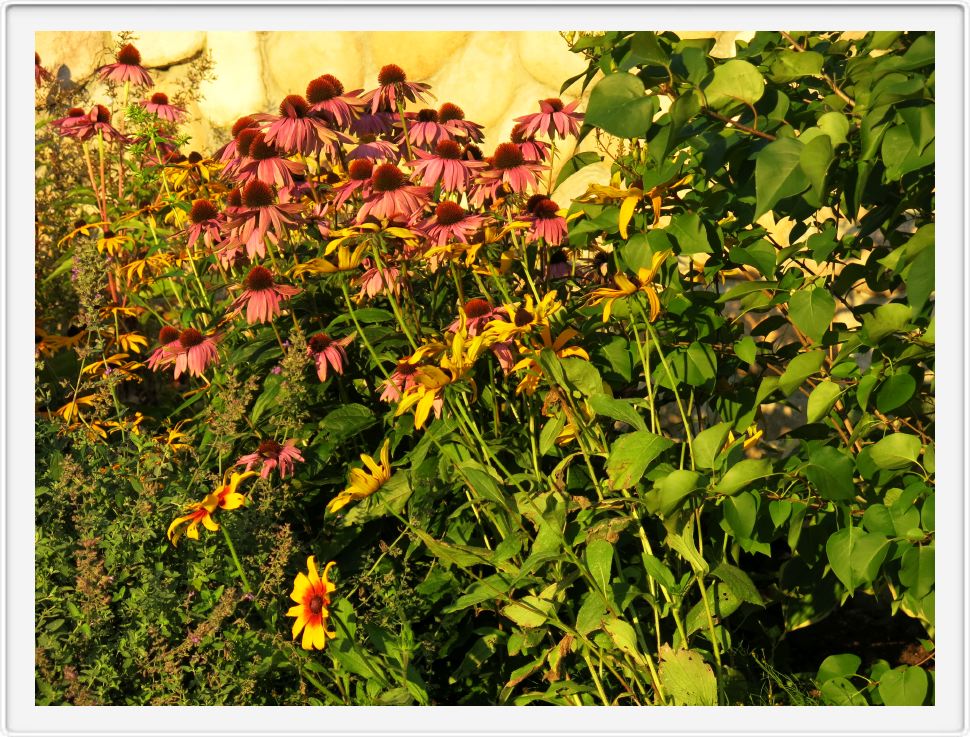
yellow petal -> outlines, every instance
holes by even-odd
[[[285,616],[298,617],[304,612],[305,608],[304,604],[296,604],[288,609]]]
[[[308,591],[312,588],[309,580],[306,575],[301,572],[299,572],[295,578],[293,591],[291,593],[291,599],[296,602],[302,603]]]
[[[307,558],[308,578],[311,586],[315,587],[319,584],[320,580],[315,563],[315,557],[312,555]]]
[[[377,475],[381,474],[381,468],[375,461],[371,456],[365,454],[361,454],[360,457],[362,461],[370,470],[372,474]]]
[[[294,622],[292,628],[292,638],[296,640],[300,632],[307,625],[309,618],[306,614],[303,607],[293,607],[293,609],[300,609],[301,611],[297,614],[293,614],[289,616],[297,616],[297,618]]]
[[[301,645],[304,650],[312,650],[314,641],[314,630],[319,628],[319,625],[315,625],[310,623],[307,623],[303,631],[303,635]]]
[[[321,650],[325,649],[326,643],[327,635],[325,626],[322,623],[313,627],[313,648]]]
[[[618,222],[620,235],[624,240],[628,239],[628,225],[634,213],[635,207],[640,198],[639,196],[626,196],[620,207]]]
[[[245,504],[245,498],[242,494],[231,492],[224,497],[220,506],[222,509],[229,510],[237,509]]]
[[[353,501],[353,494],[346,491],[342,492],[328,503],[327,510],[330,513],[334,513]]]
[[[209,530],[214,532],[219,530],[220,528],[219,524],[215,522],[214,518],[210,515],[206,515],[202,517],[202,524]],[[193,529],[190,529],[190,535],[192,537],[191,532],[195,531],[195,540],[198,536],[198,532]]]
[[[416,429],[422,428],[425,423],[434,403],[435,394],[427,390],[418,402],[415,412],[415,425]]]

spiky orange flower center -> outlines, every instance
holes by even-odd
[[[235,137],[237,147],[237,151],[240,155],[249,157],[252,143],[257,136],[262,134],[254,128],[243,128]]]
[[[553,108],[554,112],[558,112],[562,111],[564,107],[564,103],[560,99],[556,98],[548,98],[542,101],[547,105]]]
[[[474,298],[465,303],[463,310],[465,314],[468,318],[476,318],[485,316],[491,311],[491,307],[486,300],[479,298]]]
[[[466,160],[477,161],[483,161],[484,159],[483,153],[479,147],[473,144],[466,144],[463,155]]]
[[[199,345],[204,341],[204,337],[201,332],[193,328],[187,328],[180,333],[179,337],[179,341],[183,347],[190,348]]]
[[[535,216],[540,219],[552,219],[558,216],[559,207],[556,202],[548,198],[543,198],[540,202],[536,203],[532,211]]]
[[[393,164],[383,164],[374,170],[372,178],[372,185],[373,189],[379,192],[388,192],[396,190],[404,186],[406,179],[404,173]]]
[[[242,207],[242,191],[238,187],[231,190],[227,198],[227,205],[231,207]]]
[[[240,132],[246,129],[251,128],[256,126],[256,123],[251,116],[245,116],[237,119],[231,130],[233,138],[236,138]]]
[[[349,163],[348,171],[350,178],[354,180],[365,180],[370,178],[373,173],[373,162],[368,159],[355,159]]]
[[[306,116],[309,111],[309,105],[306,99],[298,95],[287,95],[280,104],[279,111],[280,115],[296,118],[301,118]]]
[[[250,271],[244,281],[245,288],[251,291],[259,291],[271,289],[275,284],[272,272],[261,266],[254,266]]]
[[[308,605],[309,608],[312,614],[319,615],[327,602],[325,597],[318,594],[312,597]]]
[[[417,115],[417,120],[420,122],[439,122],[438,113],[433,109],[421,109]]]
[[[274,145],[266,142],[264,134],[259,132],[252,139],[249,149],[249,157],[256,160],[264,160],[277,157],[278,153]]]
[[[524,133],[524,125],[520,123],[515,126],[512,130],[510,137],[512,142],[517,144],[521,144],[528,140]]]
[[[447,201],[437,204],[435,212],[437,223],[441,225],[449,225],[457,223],[464,219],[465,215],[465,210],[459,205],[453,202]]]
[[[102,123],[110,123],[111,117],[111,113],[109,109],[103,105],[99,104],[95,106],[97,111],[97,122]]]
[[[203,160],[203,156],[199,153],[193,150],[188,157],[188,162],[191,164],[197,164]]]
[[[172,342],[179,338],[180,334],[179,330],[171,326],[166,326],[162,327],[159,333],[159,342],[164,345]]]
[[[141,54],[132,44],[125,44],[119,51],[116,57],[117,62],[124,65],[140,65],[141,61]]]
[[[265,458],[277,458],[283,447],[273,439],[266,439],[259,444],[257,452],[261,456]]]
[[[35,65],[39,65],[41,64],[41,60],[38,53],[35,52]]]
[[[493,156],[495,168],[504,170],[511,169],[521,166],[526,162],[518,146],[513,143],[503,143],[496,148]]]
[[[267,207],[273,203],[275,193],[271,186],[258,180],[254,179],[247,184],[242,194],[242,202],[248,208],[252,208]]]
[[[461,158],[462,152],[461,146],[453,140],[443,140],[438,142],[435,151],[436,155],[441,158],[457,160]]]
[[[463,120],[465,115],[463,110],[459,107],[451,103],[444,103],[438,111],[438,119],[440,123],[446,123],[455,120]]]
[[[78,117],[84,115],[84,109],[77,107],[71,107],[67,112],[67,117]]]
[[[390,64],[382,67],[378,75],[378,80],[381,86],[386,86],[394,84],[400,84],[406,82],[406,75],[403,69],[395,64]]]
[[[310,338],[308,345],[313,352],[318,353],[322,352],[333,343],[333,339],[325,333],[318,333]]]
[[[198,199],[193,202],[190,212],[190,219],[195,224],[199,224],[217,217],[218,211],[213,203],[205,199]]]
[[[313,80],[308,85],[306,91],[306,98],[310,104],[317,104],[334,98],[343,94],[344,88],[342,84],[337,78],[332,75],[327,74]]]
[[[160,92],[156,92],[151,96],[150,101],[152,104],[161,105],[169,105],[169,100],[168,96],[164,93]]]

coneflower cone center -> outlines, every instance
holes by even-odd
[[[237,152],[243,156],[249,156],[252,144],[255,138],[262,135],[259,131],[248,127],[241,130],[236,136]]]
[[[393,191],[402,187],[406,180],[405,175],[394,164],[383,164],[376,169],[373,174],[373,187],[376,191],[383,192]]]
[[[180,333],[179,340],[183,347],[188,348],[194,347],[201,344],[204,340],[204,337],[201,332],[193,328],[187,328]]]
[[[116,59],[118,63],[126,65],[140,65],[141,61],[141,56],[139,51],[131,44],[127,44],[119,50]]]
[[[274,191],[268,184],[254,179],[247,184],[242,194],[242,201],[245,206],[249,208],[253,208],[266,207],[272,204],[274,197]]]
[[[421,109],[417,115],[417,120],[420,122],[439,122],[438,113],[433,109]]]
[[[559,210],[559,206],[556,202],[547,198],[545,198],[534,206],[533,213],[538,219],[551,219],[556,218]]]
[[[319,353],[323,351],[333,343],[333,340],[327,334],[321,333],[311,337],[309,341],[309,346],[312,351],[316,353]]]
[[[236,138],[240,132],[246,129],[254,127],[256,123],[250,116],[245,116],[237,119],[231,130],[233,138]]]
[[[463,120],[465,115],[463,110],[458,106],[451,103],[444,103],[438,112],[438,121],[441,123],[445,123],[454,120]]]
[[[478,298],[473,298],[466,303],[463,308],[465,315],[469,318],[476,318],[486,316],[492,308],[486,300]]]
[[[451,225],[461,221],[465,216],[465,211],[461,206],[449,201],[445,201],[438,204],[435,211],[437,223],[441,225]]]
[[[197,164],[203,160],[203,156],[199,153],[194,151],[189,154],[188,159],[189,164]]]
[[[306,91],[306,98],[310,104],[315,104],[327,101],[343,94],[344,89],[342,84],[337,78],[332,75],[324,75],[309,82]]]
[[[275,146],[266,142],[264,134],[258,133],[252,140],[249,149],[249,157],[256,160],[264,160],[276,157],[278,155]]]
[[[238,207],[242,206],[242,195],[241,190],[237,187],[232,190],[229,194],[227,198],[227,205],[231,207]]]
[[[308,607],[312,614],[316,615],[320,614],[323,608],[325,601],[323,596],[319,595],[315,595],[310,601]]]
[[[529,324],[533,321],[534,317],[533,313],[523,307],[519,307],[516,311],[514,318],[514,323],[516,327],[523,327]]]
[[[560,99],[556,98],[549,98],[542,101],[554,110],[554,112],[561,112],[564,107],[564,103]]]
[[[210,201],[205,199],[199,199],[194,201],[190,213],[190,219],[195,224],[199,224],[216,217],[219,212]]]
[[[159,333],[159,342],[164,345],[172,342],[179,338],[180,334],[179,330],[170,326],[163,326]]]
[[[494,167],[500,169],[511,169],[525,164],[524,156],[514,143],[502,143],[496,149],[494,155]]]
[[[254,266],[249,273],[244,281],[244,286],[251,291],[259,291],[271,289],[275,284],[272,273],[264,267],[258,266]]]
[[[309,111],[309,104],[302,96],[296,95],[290,95],[285,97],[280,106],[279,111],[280,115],[295,118],[301,118],[306,116]]]
[[[378,80],[381,86],[386,86],[394,84],[400,84],[406,82],[406,74],[402,68],[393,64],[383,66],[378,75]]]
[[[95,106],[97,111],[97,122],[102,123],[110,123],[111,118],[111,114],[109,109],[103,105],[99,104]]]
[[[150,102],[157,105],[169,105],[169,99],[166,94],[161,92],[157,92],[152,95],[150,99]]]
[[[355,159],[349,163],[348,171],[350,178],[354,180],[365,180],[370,178],[373,173],[373,163],[368,159]]]
[[[459,144],[451,140],[442,140],[437,145],[435,151],[436,155],[441,158],[446,159],[459,160],[462,154],[462,150]]]
[[[277,441],[270,439],[262,441],[259,445],[257,451],[259,455],[265,458],[276,458],[282,450],[282,446]]]

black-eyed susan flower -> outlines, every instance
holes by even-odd
[[[245,497],[236,490],[244,479],[259,475],[253,471],[239,473],[231,473],[227,483],[225,477],[221,486],[206,496],[202,501],[188,504],[185,509],[192,510],[187,514],[177,518],[171,523],[167,531],[167,536],[174,546],[184,533],[189,539],[199,540],[198,526],[200,522],[209,531],[217,531],[221,528],[212,516],[217,509],[232,510],[245,505]]]
[[[305,650],[317,649],[321,650],[325,648],[327,640],[336,638],[336,633],[328,629],[330,594],[337,588],[329,579],[329,571],[336,564],[332,561],[326,564],[321,576],[317,572],[314,555],[307,558],[307,574],[300,572],[296,576],[290,598],[297,603],[287,611],[286,616],[296,618],[292,627],[292,635],[294,640],[303,632],[301,644]]]
[[[579,335],[578,331],[568,328],[564,330],[553,340],[549,326],[545,326],[540,330],[541,346],[536,347],[534,354],[521,360],[513,366],[513,371],[526,373],[515,390],[517,394],[525,393],[532,396],[538,388],[543,372],[536,358],[537,353],[543,349],[550,349],[558,358],[577,357],[589,361],[589,355],[582,347],[567,344]]]
[[[377,492],[387,481],[391,475],[389,448],[389,440],[385,440],[380,452],[380,461],[379,465],[371,456],[361,453],[360,458],[368,470],[357,468],[352,469],[350,473],[350,486],[335,497],[327,506],[327,512],[334,513],[348,504],[368,497]]]
[[[504,342],[521,336],[535,329],[548,325],[550,317],[560,310],[563,305],[558,301],[556,291],[549,291],[539,302],[535,302],[530,294],[526,296],[523,304],[506,304],[505,311],[511,321],[494,320],[488,324],[484,332],[486,340],[497,342]]]
[[[639,268],[637,277],[628,277],[621,273],[617,273],[614,278],[615,287],[604,287],[593,290],[590,295],[588,305],[593,306],[603,303],[603,322],[607,322],[612,311],[613,303],[618,299],[627,298],[639,292],[646,294],[650,307],[649,319],[652,323],[659,316],[660,310],[659,296],[653,283],[660,268],[670,254],[670,250],[664,250],[653,255],[652,262],[650,268]]]

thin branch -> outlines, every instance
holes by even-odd
[[[832,77],[826,74],[821,74],[822,79],[829,85],[833,92],[850,106],[854,108],[856,104],[854,100],[841,89]],[[780,31],[780,33],[792,46],[797,52],[805,52],[807,49],[796,41],[788,32]]]
[[[702,113],[710,118],[718,120],[739,130],[758,137],[771,141],[777,140],[776,136],[745,125],[733,120],[710,109],[711,108],[702,108]]]

